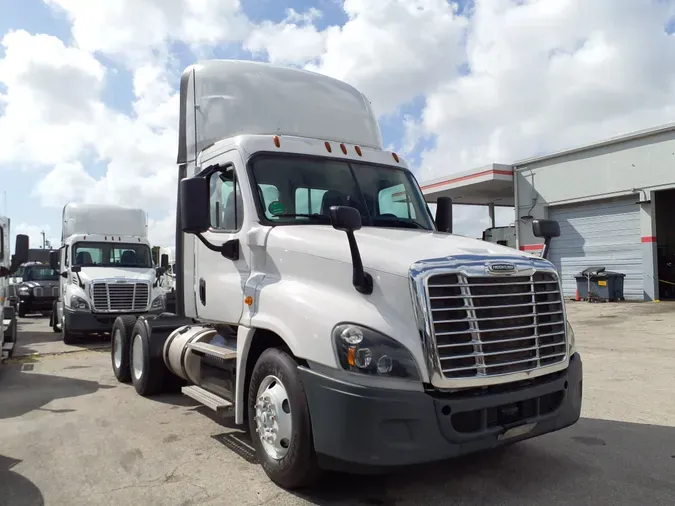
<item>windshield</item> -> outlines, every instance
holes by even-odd
[[[394,167],[316,158],[266,155],[254,158],[251,165],[252,175],[258,187],[258,198],[268,221],[277,224],[330,224],[329,207],[338,205],[355,207],[361,213],[363,226],[403,228],[433,230],[434,226],[417,184],[409,171]]]
[[[100,242],[77,242],[73,247],[73,256],[74,260],[73,265],[86,266],[113,267],[128,267],[151,268],[152,264],[150,248],[146,245],[139,244]]]
[[[28,267],[25,267],[24,271],[22,274],[24,281],[37,281],[54,280],[58,280],[59,278],[58,272],[52,269],[48,266],[32,266]]]

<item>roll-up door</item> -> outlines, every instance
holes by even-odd
[[[644,280],[642,260],[639,208],[636,204],[636,197],[632,197],[589,202],[579,204],[549,207],[548,218],[559,221],[561,233],[560,237],[552,239],[549,258],[556,266],[561,276],[563,289],[565,297],[574,297],[576,290],[575,275],[590,266],[603,266],[609,271],[624,273],[624,295],[626,299],[644,300]]]

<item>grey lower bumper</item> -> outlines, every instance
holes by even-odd
[[[579,354],[573,354],[567,370],[511,386],[504,386],[490,393],[472,396],[452,394],[400,391],[371,388],[335,380],[302,368],[300,372],[309,403],[315,447],[323,467],[354,470],[353,464],[374,468],[388,468],[437,461],[496,447],[558,430],[573,424],[579,419],[582,399],[582,362]],[[504,437],[505,431],[534,423],[533,428],[528,432],[508,438]]]
[[[164,308],[145,312],[115,313],[95,313],[80,311],[73,311],[66,308],[65,313],[66,326],[69,331],[75,333],[106,333],[111,331],[114,322],[117,317],[123,315],[133,315],[137,317],[144,315],[158,315],[165,311]]]

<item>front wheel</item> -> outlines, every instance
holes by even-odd
[[[248,413],[250,433],[258,458],[265,472],[271,480],[286,489],[296,489],[310,486],[318,479],[319,471],[316,454],[314,450],[309,411],[305,391],[297,371],[297,362],[286,352],[274,348],[264,351],[256,363],[251,377],[248,395]]]
[[[67,326],[66,321],[65,314],[61,326],[61,331],[62,335],[63,343],[67,345],[74,345],[76,342],[75,336],[70,332]]]
[[[25,303],[19,302],[18,304],[17,313],[18,311],[18,316],[22,318],[26,317],[27,313],[27,308]]]
[[[60,327],[57,320],[58,318],[57,303],[56,300],[53,304],[52,308],[52,312],[50,318],[50,325],[54,333],[56,333],[60,332]]]

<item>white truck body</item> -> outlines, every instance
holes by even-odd
[[[152,262],[147,234],[147,214],[141,209],[131,209],[118,206],[93,204],[68,204],[63,208],[61,246],[58,252],[58,269],[61,274],[59,298],[56,302],[52,322],[55,332],[59,326],[67,342],[73,335],[110,332],[115,317],[120,314],[144,314],[150,312],[161,312],[164,308],[164,291],[158,287],[155,267]]]
[[[0,321],[2,325],[0,332],[0,363],[11,357],[16,347],[18,326],[16,310],[11,306],[9,296],[12,276],[21,263],[27,261],[28,251],[28,237],[24,235],[17,235],[16,244],[16,252],[13,261],[10,246],[10,219],[0,215]]]
[[[270,478],[289,489],[308,484],[316,467],[395,466],[439,460],[557,430],[577,422],[581,403],[581,363],[565,313],[557,272],[551,262],[513,249],[439,231],[412,173],[396,154],[384,150],[377,122],[367,99],[355,88],[326,76],[254,62],[205,61],[186,69],[181,80],[176,268],[177,316],[139,319],[128,335],[129,363],[113,367],[120,382],[130,380],[142,396],[160,392],[168,374],[188,383],[183,392],[215,410],[233,407],[237,424],[248,422],[257,456]]]

